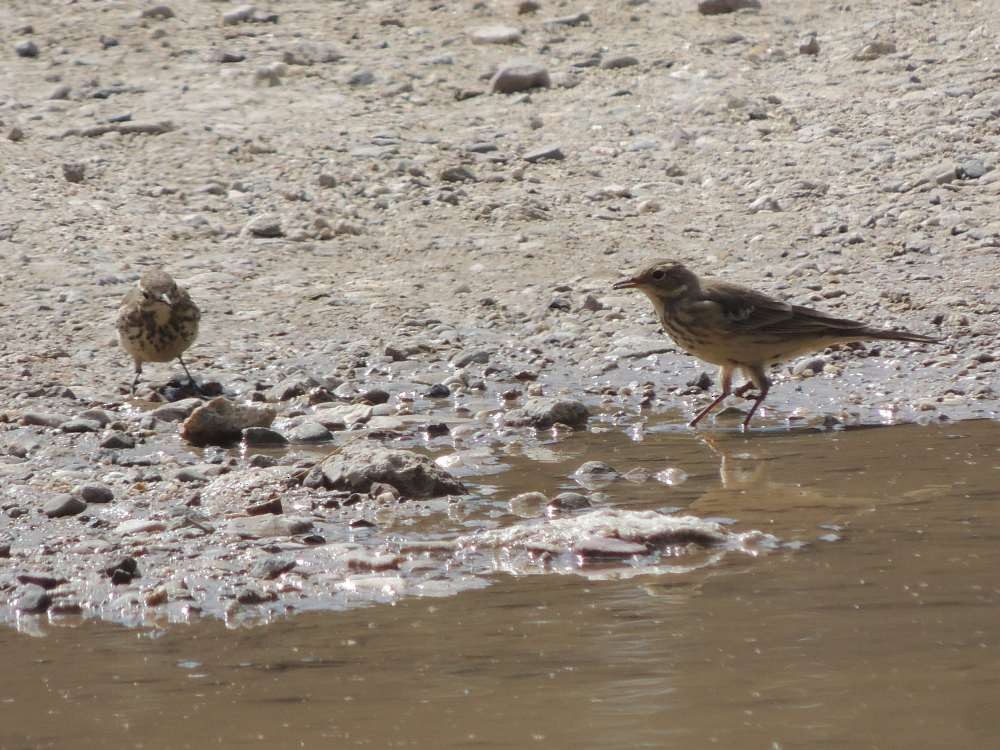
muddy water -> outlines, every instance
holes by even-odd
[[[723,519],[733,530],[760,529],[780,539],[778,548],[756,555],[730,555],[683,572],[624,578],[600,567],[569,575],[493,575],[490,586],[435,600],[417,598],[336,613],[302,615],[264,627],[229,629],[215,621],[141,631],[88,623],[49,627],[37,638],[1,629],[0,747],[572,747],[872,748],[989,747],[1000,741],[1000,454],[1000,424],[984,421],[932,426],[899,426],[829,432],[692,433],[654,425],[642,435],[613,428],[504,456],[508,470],[479,477],[479,489],[503,498],[528,489],[551,493],[577,485],[568,475],[585,460],[603,460],[623,473],[638,468],[655,477],[641,483],[620,479],[600,487],[607,505],[635,510],[679,508],[697,516]]]

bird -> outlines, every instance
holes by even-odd
[[[805,353],[837,344],[870,340],[890,340],[937,344],[939,339],[903,330],[880,329],[855,320],[835,317],[824,312],[782,301],[751,289],[720,281],[702,279],[682,263],[674,260],[658,260],[633,276],[613,284],[613,289],[638,289],[649,298],[666,333],[687,353],[719,367],[722,393],[688,423],[693,428],[730,395],[744,396],[748,391],[757,390],[754,402],[742,424],[743,431],[748,430],[752,418],[769,393],[772,383],[765,372],[767,367]],[[733,390],[732,381],[738,369],[749,379],[747,383]]]
[[[134,359],[135,374],[130,391],[133,396],[141,375],[143,362],[167,362],[176,358],[180,363],[191,384],[196,384],[181,355],[195,342],[198,334],[201,312],[186,290],[179,286],[169,274],[161,270],[148,270],[141,275],[136,285],[125,296],[119,308],[116,324],[120,346]]]

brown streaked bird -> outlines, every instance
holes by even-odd
[[[722,393],[688,424],[694,427],[730,394],[741,396],[753,389],[757,391],[754,403],[743,422],[743,430],[747,429],[754,414],[768,394],[772,383],[765,372],[768,366],[808,352],[836,344],[870,340],[893,340],[936,344],[940,340],[910,332],[873,328],[862,322],[837,317],[805,307],[790,304],[749,289],[724,282],[704,281],[681,263],[669,259],[654,263],[633,277],[614,284],[615,289],[638,289],[648,296],[664,329],[679,346],[693,356],[719,366]],[[739,368],[750,380],[733,391],[732,378]]]
[[[135,375],[130,389],[133,395],[141,375],[143,362],[167,362],[177,358],[191,383],[195,382],[181,356],[197,339],[201,312],[184,288],[179,287],[170,275],[160,270],[150,270],[142,274],[136,286],[127,293],[119,309],[116,325],[121,346],[134,359]]]

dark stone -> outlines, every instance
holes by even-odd
[[[431,386],[423,395],[427,398],[446,398],[451,396],[451,391],[445,384],[438,383]]]
[[[283,513],[283,507],[280,498],[276,497],[248,506],[246,510],[247,514],[252,516],[268,514],[278,515]]]
[[[81,513],[87,508],[87,503],[82,499],[69,494],[61,494],[46,503],[43,507],[43,512],[50,518],[55,518],[74,515]]]
[[[76,494],[87,503],[94,503],[98,504],[109,503],[114,500],[114,494],[110,487],[101,483],[94,482],[79,486],[76,490]]]
[[[51,597],[46,590],[41,587],[34,585],[29,585],[24,588],[15,605],[16,609],[27,614],[40,614],[45,612],[51,605]]]
[[[44,573],[25,572],[27,573],[20,573],[16,575],[16,580],[21,583],[28,584],[40,587],[46,590],[51,590],[62,584],[67,582],[67,578],[54,576]]]
[[[254,563],[250,570],[250,574],[254,577],[272,580],[289,571],[296,567],[296,560],[275,557],[271,557]]]

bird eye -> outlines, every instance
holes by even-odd
[[[663,270],[656,270],[651,275],[653,279],[658,281],[665,278],[666,274]]]

